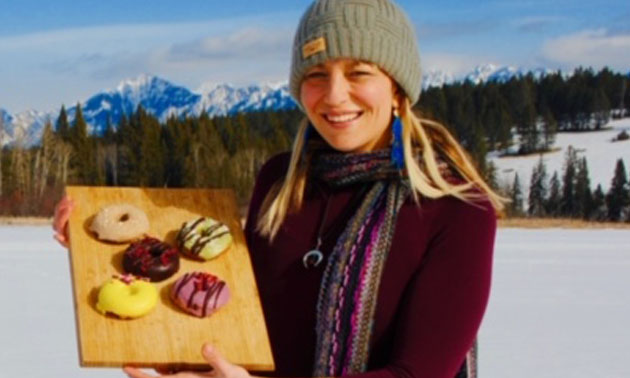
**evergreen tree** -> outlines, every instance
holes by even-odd
[[[423,92],[423,101],[420,101],[418,105],[422,113],[428,117],[442,123],[447,123],[447,112],[448,114],[446,97],[442,88],[432,87]]]
[[[630,204],[630,197],[626,172],[624,163],[622,159],[618,159],[616,164],[614,176],[612,180],[610,189],[606,197],[606,201],[608,210],[608,219],[612,221],[624,220],[627,211],[626,207]]]
[[[523,154],[527,154],[538,150],[540,143],[540,134],[536,122],[536,114],[534,90],[533,82],[531,77],[526,77],[516,81],[513,96],[513,103],[515,107],[515,117],[520,137],[520,147],[519,152]]]
[[[74,122],[73,122],[71,135],[75,143],[84,143],[88,139],[87,125],[86,121],[85,121],[80,103],[77,103],[76,107],[75,116]]]
[[[484,178],[488,185],[495,190],[499,188],[497,176],[497,168],[493,161],[490,160],[487,165],[487,167]]]
[[[598,221],[604,221],[608,218],[608,213],[606,205],[606,198],[601,186],[599,183],[593,195],[592,206],[592,210],[590,213],[590,219]]]
[[[572,146],[569,146],[565,157],[563,181],[562,182],[562,192],[560,204],[560,212],[562,216],[574,217],[577,213],[575,182],[576,181],[577,161],[577,154],[575,150]]]
[[[610,118],[610,103],[604,91],[600,88],[601,89],[596,90],[593,96],[592,114],[593,114],[595,125],[595,129],[598,130],[608,122]]]
[[[507,109],[503,109],[499,114],[499,121],[500,126],[498,130],[497,141],[500,149],[505,151],[513,145],[513,135],[512,128],[513,122]]]
[[[510,189],[510,197],[511,201],[509,210],[509,215],[517,217],[522,216],[523,212],[523,196],[522,192],[519,178],[518,173],[516,173],[514,179],[512,186]]]
[[[82,112],[81,104],[77,103],[75,114],[75,118],[70,131],[70,141],[74,149],[74,153],[71,160],[71,167],[75,170],[77,177],[79,183],[83,185],[95,185],[97,177],[93,142],[88,137],[87,125]]]
[[[545,208],[548,215],[552,217],[556,217],[560,216],[561,191],[561,187],[560,182],[557,171],[554,171],[549,183],[549,195],[547,199]]]
[[[164,156],[161,137],[161,126],[157,118],[149,114],[144,109],[139,108],[137,112],[138,121],[140,124],[142,136],[140,147],[140,186],[158,187],[163,185],[164,179]]]
[[[139,148],[142,136],[140,131],[136,123],[134,113],[127,117],[124,113],[121,117],[118,129],[120,143],[118,150],[118,180],[121,186],[138,186],[139,169],[140,163]]]
[[[184,170],[185,160],[189,150],[189,143],[191,133],[187,127],[188,121],[186,119],[181,122],[174,116],[168,118],[163,130],[163,137],[165,145],[165,151],[167,158],[165,162],[165,185],[169,187],[184,187],[186,173]]]
[[[560,217],[560,202],[562,199],[562,190],[560,186],[560,180],[558,177],[558,172],[554,171],[549,182],[549,197],[547,197],[546,203],[545,210],[549,216],[554,217]]]
[[[592,211],[593,211],[593,203],[592,193],[590,187],[590,180],[586,158],[584,157],[578,161],[577,174],[575,188],[576,202],[576,214],[585,219],[589,219]]]
[[[290,150],[291,144],[291,139],[283,125],[283,123],[275,112],[269,112],[267,115],[267,119],[266,123],[271,127],[271,136],[268,141],[268,148],[272,154]]]
[[[542,146],[544,150],[550,150],[554,143],[555,143],[555,139],[557,131],[557,123],[551,111],[548,108],[543,115],[543,136],[542,140],[543,146]]]
[[[547,195],[547,189],[546,185],[547,177],[546,168],[541,154],[538,164],[533,169],[530,181],[529,195],[528,200],[528,212],[529,216],[537,217],[541,217],[545,216],[545,203]]]
[[[67,116],[67,113],[64,105],[62,105],[59,115],[56,122],[56,132],[61,136],[63,140],[68,140],[70,136],[70,127]]]
[[[485,176],[487,169],[487,163],[486,158],[488,151],[487,143],[484,130],[479,125],[475,125],[475,130],[472,137],[472,142],[469,151],[471,158],[475,162],[478,169]]]

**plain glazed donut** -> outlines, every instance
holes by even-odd
[[[90,226],[90,230],[96,234],[98,239],[103,240],[120,243],[126,242],[140,238],[149,231],[149,222],[145,213],[135,206],[125,203],[120,203],[106,206],[99,211],[94,218]]]

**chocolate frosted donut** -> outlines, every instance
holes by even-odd
[[[171,300],[178,306],[188,313],[198,317],[204,317],[212,315],[217,310],[228,302],[230,297],[230,292],[225,282],[210,273],[200,272],[188,272],[177,280],[172,287],[170,294]]]
[[[195,220],[184,223],[177,236],[176,241],[178,248],[186,255],[201,260],[208,260],[216,257],[228,249],[232,243],[233,239],[228,227],[221,222],[209,217],[202,217]]]
[[[156,282],[164,280],[168,278],[178,271],[179,267],[179,254],[177,249],[155,238],[149,237],[133,243],[125,250],[123,258],[123,267],[126,272],[136,275],[149,278],[152,282]]]

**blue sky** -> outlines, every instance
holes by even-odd
[[[227,82],[237,85],[285,81],[287,76],[292,35],[301,14],[311,1],[304,0],[236,0],[138,1],[134,0],[82,1],[7,0],[0,3],[0,107],[14,113],[29,109],[48,111],[84,100],[98,91],[115,88],[122,80],[134,78],[146,73],[159,76],[192,89]],[[581,0],[510,0],[480,1],[445,0],[439,1],[397,0],[409,15],[417,30],[424,71],[440,69],[455,74],[467,73],[477,65],[489,63],[530,68],[570,69],[579,66],[591,66],[597,70],[605,65],[627,73],[630,69],[630,3],[626,0],[585,1]]]

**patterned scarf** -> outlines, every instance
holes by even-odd
[[[354,214],[338,239],[328,260],[321,283],[317,306],[316,332],[317,340],[313,376],[341,376],[364,372],[367,368],[378,290],[384,266],[391,244],[398,211],[410,191],[403,174],[391,166],[389,149],[361,154],[347,154],[329,151],[315,153],[311,162],[311,175],[335,187],[359,183],[371,186]]]

